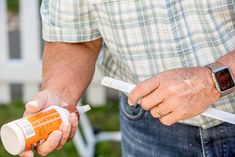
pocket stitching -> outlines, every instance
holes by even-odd
[[[139,112],[137,113],[139,114],[133,115],[129,114],[126,110],[125,108],[126,107],[124,106],[129,104],[126,104],[125,97],[122,97],[121,99],[120,108],[121,106],[121,111],[124,115],[124,116],[130,120],[137,121],[135,120],[139,120],[144,117],[145,113],[145,112],[146,111],[141,108]]]

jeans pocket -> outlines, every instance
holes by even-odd
[[[126,95],[122,94],[120,94],[120,110],[124,115],[124,116],[130,120],[139,120],[144,117],[145,113],[145,109],[144,111],[140,106],[141,105],[131,106],[128,104],[128,99]]]

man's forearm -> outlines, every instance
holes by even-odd
[[[92,78],[95,68],[95,63],[101,47],[102,39],[98,39],[90,42],[82,43],[70,43],[46,42],[44,52],[43,58],[42,77],[42,88],[45,89],[50,90],[56,93],[64,99],[69,103],[76,104],[79,99],[90,82]]]

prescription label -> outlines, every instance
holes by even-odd
[[[20,127],[20,128],[24,134],[25,140],[25,150],[28,150],[42,143],[48,138],[49,134],[55,130],[58,130],[60,125],[62,122],[60,115],[56,109],[52,108],[48,110],[44,110],[38,113],[33,115],[26,118],[21,119],[15,123]]]

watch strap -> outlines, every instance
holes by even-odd
[[[221,69],[227,68],[229,67],[218,62],[213,62],[215,63],[212,63],[205,66],[209,68],[213,71],[211,72],[218,71]]]

